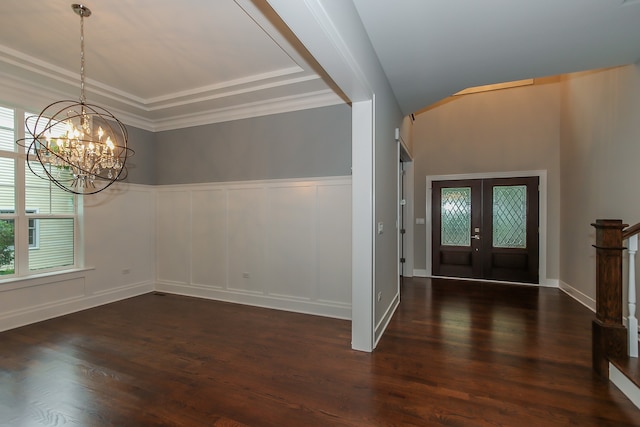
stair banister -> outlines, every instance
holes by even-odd
[[[622,273],[623,231],[628,225],[619,220],[605,219],[599,219],[591,225],[596,229],[596,287],[596,318],[592,323],[592,358],[593,368],[600,376],[609,378],[609,359],[615,357],[626,357],[628,345],[627,330],[622,323]]]
[[[623,239],[628,241],[627,246],[629,258],[628,263],[628,311],[629,311],[627,324],[628,332],[628,352],[630,357],[638,357],[638,320],[636,316],[636,288],[635,265],[635,258],[638,248],[638,233],[640,233],[640,223],[637,224],[624,230],[623,231]]]

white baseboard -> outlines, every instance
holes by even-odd
[[[560,286],[560,280],[558,279],[551,279],[548,278],[540,280],[540,286],[547,287],[555,288],[559,288]]]
[[[416,277],[428,277],[427,270],[425,269],[414,269],[413,272],[413,276]]]
[[[620,371],[613,365],[609,362],[609,377],[611,382],[621,391],[625,394],[634,405],[640,409],[640,389]]]
[[[515,283],[523,285],[536,286],[549,287],[556,288],[560,287],[560,281],[557,279],[553,279],[545,278],[541,280],[539,284],[524,283],[510,282],[506,282],[491,280],[483,279],[479,279],[459,278],[462,280],[474,281],[487,282],[496,283],[494,282],[503,283]],[[413,273],[414,277],[425,277],[423,278],[432,277],[442,277],[440,276],[429,276],[426,269],[414,269]]]
[[[190,285],[182,283],[172,283],[164,281],[156,284],[157,291],[180,295],[196,297],[220,301],[280,310],[327,317],[349,320],[351,319],[351,305],[325,301],[314,301],[302,299],[287,298],[286,296],[275,295],[271,295],[260,293],[253,293],[201,286]]]
[[[564,282],[560,280],[559,283],[559,288],[568,295],[585,306],[595,313],[596,301],[590,297],[575,288]]]
[[[381,319],[375,327],[374,334],[374,344],[373,348],[375,348],[383,335],[387,327],[398,307],[400,302],[400,295],[401,294],[397,293]]]
[[[77,297],[34,306],[19,310],[6,313],[0,316],[0,331],[4,331],[80,311],[106,304],[140,295],[152,292],[154,289],[154,282],[143,282],[122,287],[98,294]]]

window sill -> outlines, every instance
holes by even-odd
[[[90,271],[94,269],[93,267],[84,267],[82,268],[75,268],[63,270],[59,270],[33,274],[26,276],[4,278],[0,278],[0,292],[3,292],[17,289],[44,285],[48,283],[77,279],[85,277],[87,271]]]

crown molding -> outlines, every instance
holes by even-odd
[[[320,79],[318,75],[307,72],[297,65],[292,67],[221,83],[147,99],[143,99],[104,84],[88,79],[86,89],[92,103],[105,106],[124,123],[145,130],[153,132],[208,124],[338,104],[345,101],[329,89],[300,93],[252,102],[246,102],[225,107],[207,109],[206,104],[227,98],[232,102],[234,97],[245,97],[250,94],[291,86],[294,93],[297,85]],[[76,99],[79,88],[79,76],[69,71],[0,45],[0,100],[32,112],[39,112],[43,106],[60,99]],[[170,113],[170,109],[181,110],[181,114]],[[190,106],[194,106],[192,113],[184,113]]]
[[[168,116],[157,119],[151,119],[124,109],[108,105],[104,105],[125,124],[144,130],[156,132],[242,119],[340,104],[344,103],[343,99],[328,88],[327,90],[318,91],[235,105],[227,107],[200,111],[190,114]],[[42,107],[56,100],[73,98],[63,91],[8,74],[0,71],[0,101],[34,113],[39,113]]]
[[[327,89],[320,91],[271,99],[263,101],[249,103],[187,115],[174,117],[162,120],[155,129],[155,131],[163,131],[197,126],[223,122],[269,115],[341,104],[345,101],[331,90]]]

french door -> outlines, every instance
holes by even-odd
[[[539,217],[539,177],[518,177],[443,181],[434,181],[432,187],[432,267],[434,276],[444,276],[538,283],[539,243],[538,237]]]

